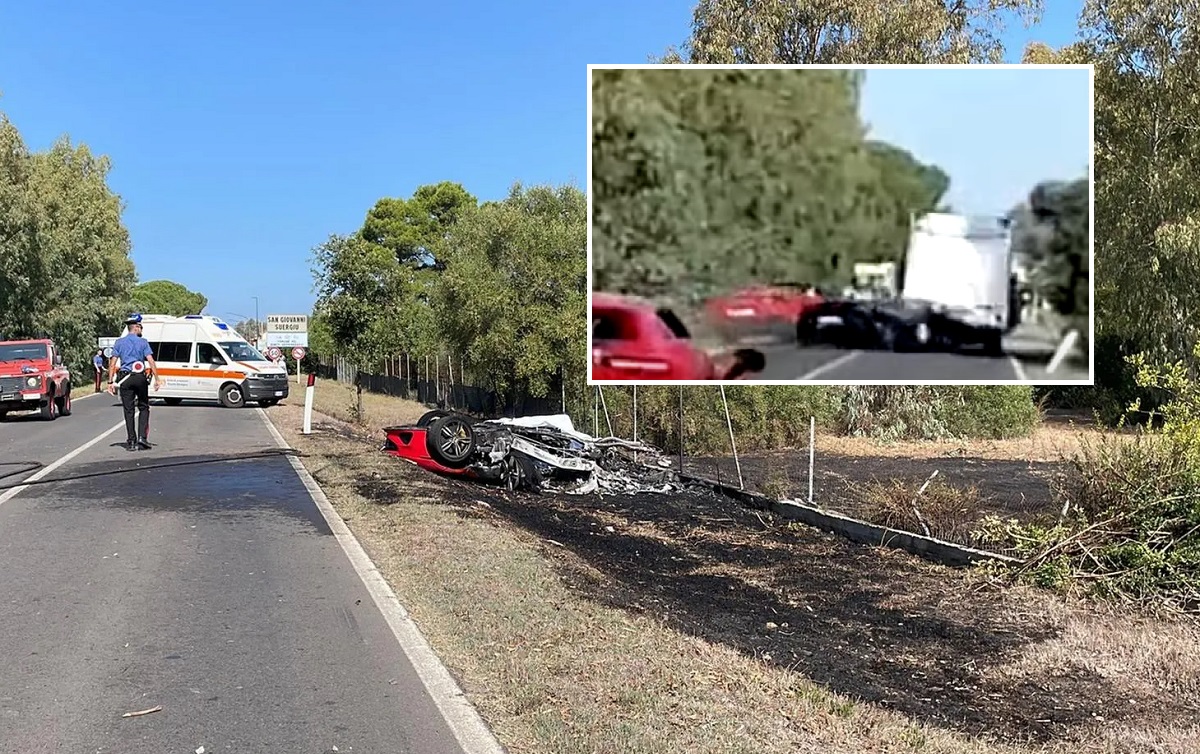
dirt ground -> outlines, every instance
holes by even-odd
[[[965,532],[989,514],[1028,522],[1055,517],[1061,511],[1062,499],[1054,494],[1055,487],[1072,470],[1068,459],[1081,448],[1081,443],[1100,438],[1100,432],[1082,412],[1052,412],[1028,439],[881,443],[859,438],[817,436],[813,461],[813,503],[819,507],[877,523],[892,523],[878,520],[878,497],[889,492],[910,501],[927,479],[963,493],[964,508],[953,511],[954,520],[944,522],[948,539],[971,544]],[[809,454],[807,447],[784,451],[740,454],[736,463],[732,456],[684,457],[685,472],[736,486],[739,463],[745,488],[775,497],[808,501]]]
[[[1200,749],[1200,733],[1193,724],[1200,708],[1200,633],[1191,624],[1143,618],[1025,588],[999,588],[978,573],[937,566],[899,552],[857,545],[747,509],[706,492],[621,497],[533,495],[440,478],[378,453],[378,426],[396,420],[398,409],[360,429],[320,415],[315,436],[296,434],[298,408],[285,405],[269,411],[309,466],[507,746],[523,751],[783,752],[787,751],[1088,752],[1115,751],[1182,752]],[[843,453],[843,467],[904,471],[900,459],[873,461]],[[993,458],[977,462],[997,484],[1016,461]],[[539,711],[512,708],[513,694]],[[408,403],[402,411],[414,419],[423,409]]]

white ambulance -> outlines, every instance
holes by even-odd
[[[142,315],[143,337],[150,343],[163,385],[161,389],[151,388],[150,397],[163,399],[168,405],[176,405],[185,400],[216,401],[226,407],[237,408],[253,401],[265,407],[274,405],[288,396],[289,381],[286,369],[263,356],[229,325],[216,317],[207,315],[191,315],[180,317],[165,315]]]

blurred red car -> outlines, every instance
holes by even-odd
[[[762,371],[766,361],[762,353],[751,349],[742,349],[729,354],[712,355],[694,344],[686,327],[672,311],[636,297],[605,293],[592,293],[592,380],[724,380],[743,379],[747,374]]]
[[[751,335],[773,335],[788,339],[794,334],[797,323],[806,312],[824,302],[826,297],[814,286],[797,283],[781,283],[773,285],[756,285],[743,288],[726,295],[710,298],[705,305],[705,314],[724,336],[732,340]]]

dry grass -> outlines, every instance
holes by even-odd
[[[948,541],[972,544],[972,531],[977,525],[982,507],[978,487],[952,484],[939,477],[931,477],[927,480],[902,480],[874,481],[859,486],[862,508],[858,514],[877,524],[915,533],[922,533]]]
[[[358,424],[378,435],[382,428],[414,422],[429,409],[418,403],[364,391],[362,395],[364,416]],[[318,380],[314,394],[314,416],[318,413],[346,422],[352,422],[357,400],[355,387],[332,380]],[[291,401],[302,405],[303,396],[302,392]]]
[[[851,456],[929,458],[961,456],[995,460],[1012,460],[1032,462],[1057,462],[1076,453],[1084,442],[1104,436],[1132,436],[1132,429],[1119,432],[1101,429],[1083,417],[1048,417],[1041,422],[1028,437],[998,440],[903,441],[884,443],[866,438],[820,435],[816,438],[817,452]]]
[[[268,411],[288,442],[306,454],[305,462],[435,648],[510,752],[634,753],[917,752],[1000,754],[1023,751],[1072,752],[1182,752],[1196,750],[1200,737],[1195,729],[1100,722],[1081,739],[1025,748],[966,737],[829,691],[797,670],[763,661],[728,644],[679,631],[653,615],[610,607],[583,592],[579,583],[605,584],[605,575],[572,551],[513,524],[481,499],[486,496],[473,485],[440,479],[376,452],[379,427],[412,420],[427,410],[418,404],[380,396],[365,396],[364,427],[351,427],[327,415],[349,417],[353,390],[326,380],[317,385],[315,435],[299,435],[300,406],[285,404]],[[1158,622],[1130,623],[1125,617],[1098,615],[1019,588],[1003,597],[1017,629],[1024,620],[1050,620],[1059,628],[1047,639],[1027,644],[1010,659],[992,658],[988,673],[1007,683],[1039,683],[1048,668],[1084,669],[1128,687],[1136,704],[1159,698],[1196,699],[1200,665],[1194,628]],[[746,547],[746,533],[692,530],[691,540],[734,537],[724,547]],[[915,590],[888,608],[917,612],[929,609],[929,598]],[[625,525],[640,537],[660,540],[669,536],[650,522]],[[764,577],[750,570],[739,577],[750,581]],[[770,560],[786,564],[789,553],[781,552]],[[620,529],[620,518],[600,518]]]

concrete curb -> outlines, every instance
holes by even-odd
[[[1021,559],[955,544],[931,537],[869,523],[843,515],[822,510],[803,503],[777,500],[726,485],[707,478],[672,471],[681,480],[702,484],[751,508],[765,510],[862,544],[902,549],[914,555],[946,565],[960,567],[982,562],[997,562],[1011,567],[1024,563]]]

